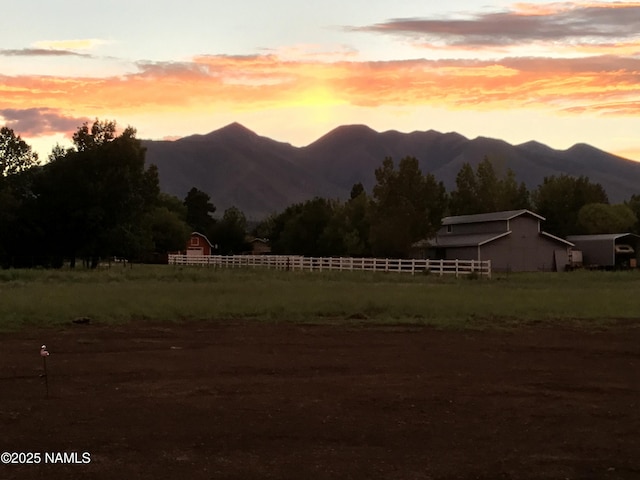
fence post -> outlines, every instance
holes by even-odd
[[[443,259],[441,259],[440,262],[440,276],[442,276],[444,272],[443,266],[444,268]]]
[[[459,275],[459,266],[458,259],[456,259],[455,262],[455,275],[457,279]]]

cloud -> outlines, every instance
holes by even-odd
[[[589,45],[612,42],[612,40],[637,39],[639,34],[638,27],[640,23],[640,3],[604,2],[589,3],[573,2],[538,4],[520,3],[505,11],[488,13],[474,13],[463,17],[434,19],[428,18],[400,18],[362,27],[347,27],[352,31],[361,31],[405,36],[418,41],[426,46],[474,46],[487,47],[524,45],[539,42],[560,42]]]
[[[0,116],[4,121],[5,126],[24,136],[37,136],[50,135],[62,132],[69,135],[85,122],[90,121],[85,117],[73,117],[62,114],[59,110],[46,108],[12,109],[0,109]]]
[[[0,56],[28,56],[26,57],[35,56],[64,56],[87,57],[91,56],[87,54],[83,54],[67,50],[56,50],[37,48],[27,48],[23,49],[0,49]]]
[[[104,77],[0,76],[0,113],[10,120],[23,121],[19,129],[42,131],[58,129],[65,118],[73,125],[64,124],[65,130],[76,129],[84,116],[112,118],[129,114],[186,113],[216,111],[255,111],[267,108],[310,107],[334,105],[372,106],[430,106],[451,109],[484,110],[534,108],[574,115],[586,111],[599,115],[637,115],[640,93],[640,57],[607,55],[572,58],[510,57],[494,60],[463,59],[382,61],[375,62],[353,61],[324,62],[312,60],[285,60],[276,55],[259,55],[243,56],[198,56],[188,62],[139,62],[137,72],[125,75]]]
[[[74,39],[70,40],[47,40],[35,42],[33,45],[35,48],[51,50],[87,50],[95,48],[101,45],[108,44],[108,41],[100,39]]]

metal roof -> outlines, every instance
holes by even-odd
[[[552,239],[570,246],[575,246],[575,244],[571,242],[556,236],[543,231],[540,232],[541,235],[546,236]]]
[[[620,238],[628,236],[632,236],[640,239],[640,236],[632,233],[618,233],[616,234],[607,234],[585,235],[577,235],[567,236],[567,240],[573,242],[577,241],[581,242],[592,241],[614,241]]]
[[[431,247],[459,247],[480,246],[508,235],[512,233],[508,231],[496,234],[494,231],[494,233],[473,234],[447,235],[438,236],[430,240]]]
[[[525,214],[530,215],[540,220],[545,220],[545,218],[535,213],[525,209],[520,210],[504,211],[480,214],[455,216],[446,217],[442,219],[442,225],[466,224],[471,223],[479,223],[497,221],[506,221]]]

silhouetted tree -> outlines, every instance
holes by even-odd
[[[633,210],[624,204],[610,205],[602,203],[590,203],[582,207],[578,213],[578,225],[580,229],[579,233],[592,234],[619,233],[627,232],[631,230],[637,220]]]
[[[212,232],[215,221],[212,215],[217,209],[213,204],[209,195],[205,192],[193,187],[187,194],[184,200],[184,204],[186,208],[187,212],[186,220],[188,225],[195,231],[203,234],[209,236]]]
[[[336,203],[319,197],[310,200],[289,206],[281,213],[269,220],[270,228],[270,238],[273,252],[281,254],[294,254],[310,256],[320,256],[334,254],[323,235],[334,214]]]
[[[73,267],[77,257],[90,258],[92,267],[96,267],[100,257],[112,256],[137,257],[148,245],[148,236],[144,228],[144,217],[156,204],[159,192],[158,172],[154,165],[145,168],[145,150],[132,127],[127,127],[122,134],[116,137],[111,134],[116,128],[115,122],[101,122],[97,120],[90,130],[87,124],[82,125],[74,137],[75,148],[64,151],[59,149],[53,151],[48,164],[44,166],[34,185],[34,191],[48,236],[48,247],[52,256],[59,259],[53,263],[60,264],[60,258],[69,258]]]
[[[629,200],[624,203],[631,209],[635,216],[636,220],[631,230],[633,233],[640,234],[640,195],[634,193]]]
[[[578,223],[578,213],[583,206],[592,203],[609,203],[607,195],[603,187],[599,184],[590,182],[586,176],[575,177],[563,175],[559,176],[545,177],[543,182],[532,194],[535,211],[545,217],[545,231],[561,237],[581,232]]]
[[[423,175],[420,169],[416,158],[406,157],[400,160],[397,171],[392,159],[387,157],[375,172],[377,182],[373,189],[373,200],[371,220],[370,239],[373,254],[377,256],[402,257],[407,255],[413,242],[434,234],[439,226],[447,204],[446,191],[442,182],[437,182],[433,175]]]
[[[248,246],[246,243],[247,223],[244,213],[234,206],[226,209],[221,219],[217,221],[212,231],[210,239],[213,243],[218,245],[219,253],[226,255],[229,254],[239,254],[247,250]]]
[[[3,126],[0,130],[0,183],[4,177],[25,171],[37,165],[38,163],[38,156],[27,143],[14,133],[12,129]]]
[[[517,183],[514,172],[509,168],[504,177],[500,178],[497,174],[490,159],[485,156],[483,160],[478,166],[475,174],[469,163],[464,163],[456,178],[456,189],[451,194],[450,210],[452,215],[466,215],[508,210],[531,209],[529,191],[523,182]]]

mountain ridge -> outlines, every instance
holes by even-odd
[[[515,146],[503,140],[481,136],[470,139],[456,132],[441,133],[433,129],[403,133],[393,130],[379,132],[363,124],[339,126],[305,146],[299,147],[259,135],[241,124],[235,122],[203,135],[192,135],[173,141],[142,140],[147,150],[147,163],[158,166],[161,190],[183,199],[190,188],[195,187],[208,193],[220,213],[230,206],[237,206],[251,219],[261,219],[288,206],[317,196],[346,199],[354,183],[362,182],[369,193],[375,182],[375,170],[388,155],[397,161],[406,156],[417,157],[423,173],[431,173],[444,183],[449,191],[455,188],[455,177],[464,163],[470,163],[474,168],[485,156],[489,157],[500,174],[512,168],[518,181],[523,181],[531,191],[548,176],[565,174],[589,177],[591,181],[601,183],[607,192],[611,202],[618,203],[639,192],[640,163],[611,154],[585,143],[578,143],[565,150],[557,150],[533,140]]]

